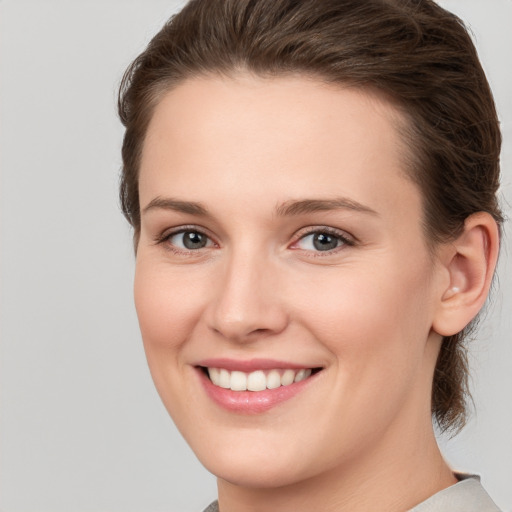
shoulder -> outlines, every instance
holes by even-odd
[[[481,484],[478,476],[474,475],[470,475],[456,474],[460,482],[436,494],[412,509],[408,512],[501,512],[500,510],[487,493]],[[218,506],[218,502],[214,501],[202,512],[219,512]]]
[[[219,512],[218,505],[218,501],[213,501],[206,509],[205,508],[203,512]]]
[[[410,510],[410,512],[500,512],[500,510],[487,493],[480,482],[480,478],[475,475],[469,475],[457,474],[459,481],[458,483],[441,491],[422,503]]]

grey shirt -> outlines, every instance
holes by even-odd
[[[410,512],[500,512],[500,510],[487,493],[481,484],[479,476],[456,474],[459,482],[435,494],[425,501],[414,507]]]
[[[500,510],[489,496],[481,484],[478,476],[457,474],[458,483],[443,490],[437,493],[413,508],[408,512],[500,512]],[[216,500],[206,508],[203,512],[219,512],[218,503]]]

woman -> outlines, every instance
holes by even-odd
[[[125,127],[121,196],[124,212],[133,227],[136,253],[135,301],[149,366],[158,392],[176,424],[202,463],[218,478],[219,499],[208,511],[368,511],[498,511],[477,480],[453,473],[438,450],[431,417],[444,429],[459,429],[464,423],[467,373],[463,340],[488,295],[497,258],[501,215],[498,204],[500,134],[492,96],[473,45],[461,21],[431,1],[383,0],[194,0],[169,21],[127,71],[120,91],[120,114]]]

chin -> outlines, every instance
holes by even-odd
[[[289,467],[293,467],[294,462],[287,463],[279,458],[273,457],[262,458],[255,460],[243,459],[239,457],[235,460],[231,459],[228,455],[220,460],[204,460],[200,459],[206,469],[217,477],[230,483],[230,484],[246,488],[264,488],[269,489],[283,487],[308,477],[305,475],[300,475],[300,471],[291,472]]]
[[[325,458],[312,451],[308,452],[304,437],[296,432],[288,432],[284,435],[278,435],[276,431],[268,432],[242,428],[236,432],[224,432],[224,436],[219,436],[217,431],[213,436],[196,437],[187,439],[192,449],[205,468],[215,476],[231,484],[247,488],[265,488],[269,489],[284,487],[313,477],[325,469],[322,464],[318,467],[318,462],[325,462]]]

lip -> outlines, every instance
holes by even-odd
[[[230,371],[242,371],[247,373],[258,370],[283,369],[293,369],[295,370],[321,367],[321,365],[308,365],[286,362],[281,360],[256,358],[249,360],[236,360],[228,358],[211,358],[197,362],[195,366],[209,367],[212,368],[223,368]]]
[[[308,365],[301,365],[280,361],[265,359],[255,359],[247,361],[237,361],[229,359],[210,359],[202,361],[195,369],[203,388],[210,399],[217,405],[230,412],[242,414],[261,414],[290,400],[314,382],[321,371],[313,374],[305,380],[277,388],[260,391],[235,391],[214,385],[205,373],[204,367],[222,368],[232,371],[240,371],[249,372],[257,370],[276,369],[294,369],[313,368]]]

